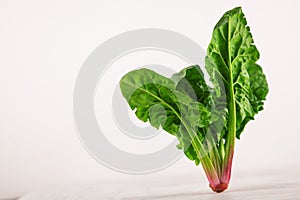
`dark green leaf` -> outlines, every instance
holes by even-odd
[[[243,130],[248,121],[254,119],[254,115],[263,109],[263,101],[268,91],[267,83],[264,75],[260,67],[255,63],[259,58],[259,53],[255,45],[254,46],[251,33],[244,15],[240,7],[239,7],[225,13],[214,29],[211,43],[209,44],[206,61],[206,66],[207,70],[210,75],[210,79],[215,87],[215,92],[218,97],[225,95],[227,96],[227,105],[229,106],[231,102],[235,102],[236,112],[236,135],[239,139],[240,134]],[[230,94],[230,88],[233,87],[233,95]],[[258,87],[260,85],[263,87]]]

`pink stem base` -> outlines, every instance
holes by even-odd
[[[219,174],[218,181],[212,181],[210,176],[209,175],[207,176],[210,183],[209,186],[214,192],[219,193],[223,192],[224,191],[228,188],[228,184],[229,184],[231,176],[231,172],[233,156],[233,150],[229,157],[228,161],[225,167],[224,166],[224,170],[220,176]]]
[[[212,190],[217,193],[220,193],[224,191],[228,188],[228,183],[221,183],[215,186],[211,185],[212,184],[209,185]]]

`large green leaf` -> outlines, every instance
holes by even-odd
[[[236,137],[240,138],[240,135],[248,121],[254,119],[254,115],[263,109],[263,102],[268,91],[267,83],[264,75],[260,67],[255,63],[259,58],[259,53],[255,45],[254,46],[251,33],[244,15],[240,7],[238,7],[225,13],[213,30],[212,39],[207,50],[206,65],[206,69],[210,75],[210,79],[214,85],[215,91],[218,97],[226,95],[228,110],[230,112],[229,106],[234,104],[236,113]],[[232,117],[231,112],[227,116],[227,118]]]
[[[128,73],[121,79],[120,83],[121,91],[128,102],[132,110],[136,109],[135,113],[138,118],[144,122],[149,121],[151,125],[157,128],[161,127],[169,133],[176,136],[180,142],[178,148],[183,149],[188,158],[195,161],[198,165],[200,161],[199,156],[199,150],[194,148],[191,144],[193,141],[200,142],[204,136],[197,130],[200,128],[207,127],[211,122],[210,112],[206,109],[204,105],[197,101],[196,101],[186,94],[176,90],[176,86],[174,81],[158,74],[148,69],[139,69]]]

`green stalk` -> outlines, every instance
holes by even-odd
[[[194,138],[192,134],[195,131],[190,130],[190,128],[185,121],[180,116],[180,120],[181,119],[183,124],[187,130],[188,133],[191,139],[191,143],[193,147],[197,152],[197,154],[200,160],[201,164],[208,179],[211,185],[215,186],[216,185],[220,184],[220,179],[219,174],[209,156],[209,152],[206,151],[202,144],[200,139],[199,138],[196,133],[194,134]],[[196,138],[196,140],[193,139]]]
[[[221,159],[217,146],[217,144],[212,134],[213,133],[209,131],[208,133],[207,131],[207,143],[209,151],[209,156],[212,163],[218,175],[220,178],[222,171],[221,167],[222,169],[221,163],[222,163]]]
[[[223,166],[223,171],[221,179],[221,182],[228,184],[230,180],[232,163],[233,158],[235,141],[236,131],[236,108],[234,98],[233,86],[232,88],[231,86],[230,91],[231,101],[229,107],[229,120],[228,129],[227,140],[225,146],[225,156]]]
[[[224,147],[223,142],[221,139],[219,146],[220,157],[225,159],[220,162],[221,168],[221,172],[219,175],[220,184],[214,186],[210,185],[213,191],[217,192],[221,192],[227,189],[230,179],[231,175],[231,171],[233,158],[235,141],[236,133],[236,110],[235,97],[233,80],[232,67],[230,50],[231,50],[230,44],[231,38],[231,30],[230,23],[228,23],[228,61],[227,66],[229,70],[229,82],[227,82],[229,88],[227,101],[228,103],[229,116],[228,117],[228,129],[227,136],[225,144],[225,150]],[[224,156],[223,158],[223,154],[224,152]]]
[[[206,151],[201,142],[201,141],[195,132],[196,131],[191,130],[191,129],[188,124],[175,109],[162,99],[154,95],[146,90],[139,88],[141,90],[147,93],[155,98],[172,110],[180,120],[184,126],[188,133],[191,139],[191,143],[193,147],[197,152],[197,153],[202,165],[208,179],[212,186],[213,187],[220,184],[220,177],[218,171],[214,168],[217,167],[213,165],[212,162],[209,157],[209,153]],[[218,162],[217,165],[219,165]]]
[[[231,56],[230,54],[231,50],[230,46],[231,36],[231,32],[230,23],[228,23],[228,57],[229,77],[229,81],[230,79],[229,86],[229,114],[228,131],[227,138],[225,146],[225,155],[223,167],[223,173],[221,178],[221,182],[228,184],[230,180],[232,163],[233,158],[235,141],[236,133],[236,109],[235,98],[234,89],[233,78],[232,69]]]

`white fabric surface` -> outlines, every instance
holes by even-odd
[[[195,174],[184,175],[180,175],[176,177],[163,177],[159,180],[147,179],[143,179],[133,182],[127,181],[85,185],[69,186],[54,188],[50,188],[31,192],[23,196],[19,200],[102,200],[138,200],[142,199],[149,200],[156,200],[160,199],[167,200],[200,200],[241,200],[256,199],[272,200],[299,199],[300,193],[300,171],[297,167],[278,171],[267,170],[259,172],[247,172],[234,175],[229,189],[225,192],[220,194],[216,194],[210,191],[207,184],[202,177],[195,179]]]

